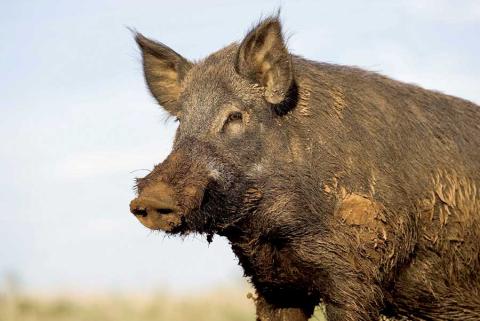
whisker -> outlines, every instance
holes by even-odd
[[[132,171],[128,172],[131,174],[132,174],[138,171],[148,171],[150,174],[151,170],[147,169],[137,169]]]

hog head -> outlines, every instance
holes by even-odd
[[[137,182],[138,197],[131,202],[130,209],[140,222],[150,229],[176,233],[198,232],[203,233],[216,233],[254,212],[262,197],[262,185],[278,164],[285,161],[288,152],[282,139],[282,130],[279,122],[296,104],[296,87],[291,59],[284,42],[278,17],[272,17],[263,21],[249,33],[240,44],[233,44],[196,63],[191,62],[163,44],[148,39],[140,34],[136,34],[136,40],[141,50],[145,77],[150,92],[163,108],[179,122],[171,154],[149,174]]]

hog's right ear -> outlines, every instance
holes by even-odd
[[[141,50],[142,54],[145,79],[148,86],[152,94],[160,104],[172,115],[178,115],[180,108],[178,101],[181,91],[181,83],[190,68],[194,65],[170,48],[160,43],[151,40],[145,37],[141,33],[136,33],[135,39]]]

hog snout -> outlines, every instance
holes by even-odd
[[[158,230],[170,231],[181,223],[181,217],[174,195],[173,189],[166,184],[158,182],[153,187],[145,189],[138,197],[131,201],[130,206],[130,210],[143,225],[151,229]]]

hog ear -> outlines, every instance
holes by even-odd
[[[145,79],[148,86],[152,94],[159,103],[172,115],[178,115],[180,108],[178,101],[181,91],[181,83],[192,64],[187,60],[170,48],[160,43],[151,40],[145,37],[141,33],[136,33],[135,39],[141,50],[142,54]]]
[[[278,16],[268,18],[261,22],[254,29],[250,31],[242,42],[237,53],[236,69],[239,74],[250,79],[264,87],[266,101],[272,104],[279,104],[286,98],[293,81],[293,74],[291,61],[291,57],[286,47],[282,33],[281,26]]]

